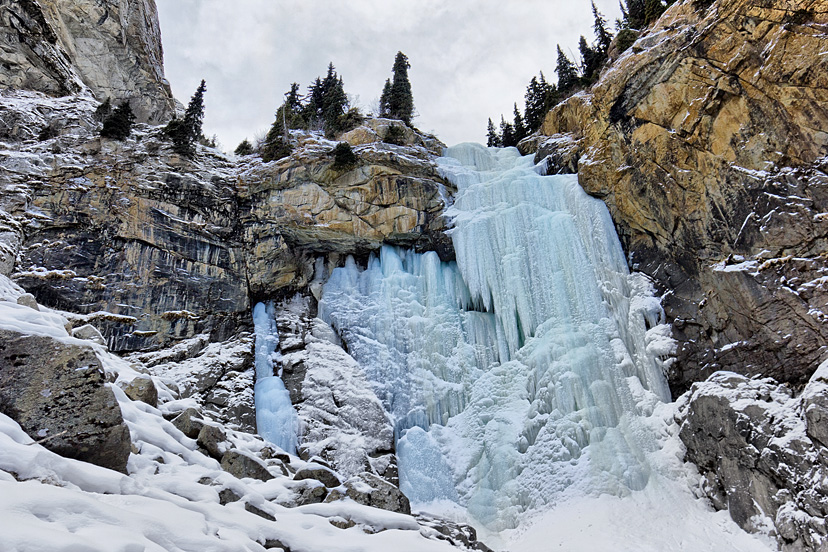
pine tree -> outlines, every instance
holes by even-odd
[[[626,10],[622,10],[622,13],[625,14],[626,26],[629,28],[640,30],[646,26],[646,11],[645,0],[625,0],[626,6]]]
[[[487,147],[501,147],[501,140],[499,135],[490,117],[488,120],[487,135]]]
[[[129,137],[135,118],[134,114],[129,103],[125,101],[108,116],[104,120],[100,136],[121,141]]]
[[[97,107],[93,115],[94,119],[99,122],[103,122],[105,119],[111,115],[113,110],[110,98],[107,99]]]
[[[382,118],[388,118],[390,115],[390,107],[389,105],[392,87],[391,79],[386,79],[385,85],[384,85],[382,93],[379,100],[379,111],[378,116]]]
[[[398,119],[410,126],[414,111],[414,105],[411,85],[408,76],[408,70],[410,67],[407,56],[399,51],[396,56],[393,68],[393,79],[388,99],[388,111],[391,118]]]
[[[525,96],[524,123],[529,133],[533,132],[539,129],[547,112],[558,103],[558,96],[556,88],[547,82],[542,70],[538,77],[533,77],[527,89]]]
[[[581,35],[579,42],[579,50],[582,62],[581,69],[583,79],[586,84],[590,84],[597,79],[600,68],[603,61],[603,57],[600,52],[590,47],[587,43],[585,38]]]
[[[308,129],[308,124],[299,93],[299,83],[292,83],[290,91],[285,94],[285,101],[279,108],[276,113],[276,121],[282,124],[284,135],[288,130],[295,129]]]
[[[645,0],[645,6],[644,17],[645,25],[648,25],[659,18],[666,10],[666,6],[662,2],[662,0]]]
[[[202,125],[204,114],[204,105],[203,100],[206,89],[206,84],[203,79],[190,101],[187,108],[183,119],[174,118],[165,128],[165,132],[171,139],[173,143],[173,150],[177,153],[186,157],[192,157],[195,153],[195,144],[202,135]]]
[[[330,62],[325,79],[316,78],[313,84],[309,87],[308,102],[304,109],[304,118],[307,122],[309,128],[325,130],[327,136],[331,137],[340,131],[343,117],[348,113],[349,103],[347,96],[344,90],[344,83],[341,77],[337,75],[335,68],[332,62]]]
[[[185,112],[184,122],[191,134],[193,141],[197,140],[202,134],[202,126],[204,115],[204,94],[206,90],[206,81],[202,80],[199,86],[191,99]]]
[[[289,141],[284,137],[282,122],[277,120],[272,125],[264,141],[259,148],[263,161],[267,162],[280,159],[289,155],[292,149]]]
[[[234,152],[236,155],[241,156],[250,155],[254,152],[252,144],[245,138],[237,147]]]
[[[557,49],[558,54],[556,72],[558,76],[558,83],[557,88],[561,93],[565,93],[569,92],[577,86],[579,79],[575,65],[570,61],[558,44]]]
[[[524,121],[518,108],[517,103],[514,103],[514,125],[513,123],[514,130],[514,141],[516,145],[528,135],[527,129],[524,123]]]
[[[347,142],[340,142],[332,151],[334,158],[334,162],[332,168],[335,170],[348,170],[357,166],[358,162],[358,158],[350,146]]]
[[[517,142],[515,141],[514,128],[511,124],[506,122],[503,116],[501,116],[500,131],[501,141],[502,147],[511,147],[516,146]]]
[[[594,17],[594,21],[593,28],[598,49],[602,56],[605,57],[609,49],[613,37],[606,27],[606,20],[602,14],[598,11],[594,1],[591,4]]]

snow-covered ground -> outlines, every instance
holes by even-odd
[[[0,413],[0,549],[4,552],[43,552],[258,551],[276,547],[280,543],[293,551],[386,551],[390,549],[414,552],[458,550],[437,539],[437,530],[419,524],[413,517],[364,506],[347,499],[325,504],[287,507],[299,492],[313,482],[295,480],[283,475],[277,461],[268,461],[272,479],[268,481],[234,477],[222,469],[218,461],[208,456],[163,416],[182,408],[174,399],[156,407],[129,399],[116,382],[110,385],[118,401],[131,435],[133,450],[128,463],[128,475],[54,454],[28,436],[13,419]],[[130,364],[106,351],[104,347],[68,336],[63,317],[44,308],[41,312],[13,302],[23,291],[0,275],[0,328],[55,338],[61,342],[93,346],[109,376],[129,380],[138,374]],[[257,436],[224,428],[231,446],[243,454],[257,456],[268,444]],[[222,506],[219,492],[230,489],[239,499]],[[309,464],[291,455],[288,469],[296,472]]]

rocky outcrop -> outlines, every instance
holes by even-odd
[[[828,528],[825,523],[828,507],[828,453],[823,442],[825,407],[828,402],[828,364],[822,364],[800,397],[794,398],[789,387],[779,385],[770,378],[752,379],[730,372],[718,372],[702,383],[696,383],[679,402],[680,437],[687,448],[686,458],[695,463],[703,474],[702,489],[717,509],[728,509],[732,518],[745,530],[768,532],[777,537],[784,552],[828,550]]]
[[[131,139],[123,143],[97,138],[90,100],[54,100],[32,93],[5,94],[9,100],[0,109],[0,132],[5,125],[9,148],[0,157],[0,226],[9,260],[17,258],[15,279],[47,306],[82,314],[102,332],[111,350],[128,351],[166,347],[173,342],[208,332],[212,341],[225,340],[249,324],[250,299],[279,297],[310,284],[318,255],[340,263],[349,254],[364,256],[385,242],[439,251],[448,259],[452,254],[450,242],[442,232],[443,185],[426,147],[374,143],[353,148],[359,159],[357,166],[344,171],[333,168],[333,143],[310,134],[296,134],[298,146],[293,156],[269,164],[252,157],[240,166],[214,151],[202,147],[194,162],[176,156],[158,128],[139,127]],[[56,135],[32,142],[22,140],[37,138],[44,128],[54,128]]]
[[[253,387],[254,381],[253,352],[253,338],[248,334],[242,333],[232,339],[222,342],[210,343],[206,334],[182,341],[172,347],[159,351],[132,354],[127,357],[133,363],[159,379],[167,388],[174,399],[194,399],[206,413],[230,427],[241,430],[254,432],[256,427]],[[203,425],[203,415],[192,408],[187,408],[172,422],[190,438],[196,438]]]
[[[280,288],[303,289],[313,277],[314,257],[321,255],[343,259],[345,255],[365,256],[385,243],[437,251],[445,258],[451,258],[453,251],[450,241],[442,232],[446,226],[442,216],[444,206],[445,184],[439,176],[431,154],[422,146],[407,147],[375,142],[353,147],[358,160],[357,167],[337,170],[330,155],[335,144],[309,135],[298,135],[299,148],[289,157],[273,163],[263,164],[255,161],[242,169],[239,178],[240,200],[246,215],[244,222],[244,241],[248,244],[247,257],[250,290],[254,297],[273,297]]]
[[[88,462],[125,473],[131,445],[129,431],[124,423],[118,403],[112,390],[105,385],[103,368],[92,348],[67,344],[51,337],[26,335],[8,330],[0,330],[0,412],[15,420],[34,439],[46,448],[63,456]]]
[[[410,515],[411,511],[409,500],[398,488],[372,473],[362,473],[347,480],[341,489],[335,489],[330,492],[325,500],[329,502],[342,499],[346,497],[351,499],[360,504]]]
[[[396,456],[394,452],[394,432],[393,425],[359,365],[342,347],[338,337],[330,326],[316,317],[316,304],[313,297],[297,295],[277,305],[276,321],[280,337],[279,347],[281,376],[298,411],[300,422],[300,455],[307,459],[320,458],[348,478],[368,471],[382,477],[394,485],[399,485]]]
[[[5,68],[0,75],[0,86],[39,91],[52,95],[61,96],[79,92],[87,88],[99,99],[128,100],[139,121],[157,124],[167,121],[174,111],[172,93],[163,73],[163,57],[157,11],[154,0],[107,0],[103,1],[33,0],[3,0],[0,4],[0,17],[4,31],[0,37],[0,63]]]
[[[766,375],[798,385],[804,384],[826,352],[825,290],[822,278],[828,246],[828,187],[828,56],[823,55],[828,24],[828,6],[819,0],[795,0],[782,4],[734,0],[677,2],[604,73],[592,90],[574,96],[548,113],[542,129],[545,135],[567,134],[579,140],[578,174],[584,189],[607,202],[635,269],[651,274],[666,293],[664,306],[681,346],[669,380],[675,394],[718,369]]]

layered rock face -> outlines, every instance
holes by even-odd
[[[714,2],[686,1],[675,5],[604,73],[593,90],[576,95],[549,113],[541,131],[561,143],[577,142],[578,174],[584,189],[607,202],[634,268],[652,275],[665,293],[664,306],[680,344],[677,361],[668,377],[676,395],[716,370],[726,369],[750,375],[762,374],[797,385],[804,384],[826,352],[828,328],[824,323],[828,297],[824,283],[828,225],[828,75],[828,56],[823,55],[828,31],[828,6],[819,0],[797,0],[783,4],[720,0]]]
[[[299,136],[300,146],[292,157],[266,164],[252,157],[239,165],[204,148],[195,162],[175,156],[159,128],[140,127],[125,144],[99,138],[92,118],[95,102],[80,98],[53,100],[34,93],[6,91],[0,117],[8,147],[0,158],[0,232],[3,237],[0,264],[23,286],[47,306],[79,313],[102,331],[112,351],[131,351],[155,348],[204,333],[221,342],[249,323],[250,298],[276,297],[306,287],[313,278],[315,259],[320,256],[339,262],[348,254],[365,255],[385,242],[438,250],[450,257],[450,244],[442,233],[443,184],[426,148],[375,143],[354,147],[359,163],[344,170],[335,168],[331,151],[335,143],[310,136]],[[44,127],[53,129],[54,138],[41,136]]]
[[[0,63],[5,67],[0,76],[0,86],[34,90],[58,96],[79,92],[87,87],[98,99],[129,100],[138,120],[154,124],[165,122],[174,111],[174,101],[163,71],[163,57],[157,11],[154,0],[69,1],[65,0],[3,0],[0,4],[0,17],[3,27],[0,37]]]
[[[442,215],[446,185],[439,176],[431,154],[424,146],[399,146],[373,141],[352,148],[359,160],[356,167],[337,168],[330,154],[336,143],[309,136],[299,136],[299,149],[289,157],[273,163],[263,164],[258,159],[242,167],[239,177],[239,200],[245,215],[243,223],[244,241],[249,245],[247,258],[250,292],[255,297],[273,297],[280,288],[303,289],[313,278],[314,260],[318,255],[340,260],[351,254],[363,257],[386,243],[437,251],[447,259],[454,255],[450,241],[442,232],[447,227]]]

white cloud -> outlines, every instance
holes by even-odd
[[[487,117],[497,120],[502,112],[510,118],[514,101],[522,108],[524,90],[530,78],[541,70],[553,80],[558,42],[574,58],[581,33],[592,41],[592,15],[589,1],[534,0],[306,0],[157,0],[164,42],[166,74],[178,99],[185,103],[203,77],[207,82],[205,134],[217,134],[226,149],[267,129],[291,82],[299,82],[303,90],[316,76],[323,75],[330,60],[345,81],[345,87],[366,109],[378,97],[398,49],[406,53],[411,63],[410,76],[418,116],[414,122],[421,129],[434,132],[446,143],[484,140]],[[597,0],[598,8],[611,20],[618,15],[616,0]]]

